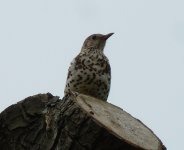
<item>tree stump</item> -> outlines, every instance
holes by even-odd
[[[58,96],[53,96],[49,93],[45,94],[40,94],[29,97],[5,109],[0,115],[0,149],[3,150],[164,150],[166,149],[157,136],[147,127],[141,122],[130,115],[121,109],[109,103],[85,95],[79,94],[78,95],[72,94],[65,96],[61,101]]]

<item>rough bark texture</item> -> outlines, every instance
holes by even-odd
[[[69,95],[60,100],[59,97],[56,97],[49,94],[41,94],[29,97],[20,102],[5,109],[0,115],[0,149],[3,150],[146,150],[164,150],[166,149],[156,135],[142,123],[121,109],[111,104],[83,95]]]

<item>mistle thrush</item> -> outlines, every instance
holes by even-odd
[[[73,60],[69,68],[68,73],[65,90],[65,94],[69,93],[71,91],[80,93],[94,97],[100,99],[104,101],[108,101],[107,100],[109,93],[111,81],[111,70],[108,58],[106,57],[104,53],[104,49],[106,42],[106,40],[114,33],[110,33],[106,35],[98,34],[94,34],[88,37],[84,42],[82,48],[80,52]]]

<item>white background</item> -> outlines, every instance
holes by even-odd
[[[110,60],[112,71],[112,84],[109,99],[108,101],[122,108],[149,126],[162,141],[169,150],[177,150],[183,148],[184,121],[183,117],[184,109],[184,38],[184,1],[180,0],[131,0],[127,1],[123,0],[95,0],[91,1],[87,0],[30,0],[1,0],[0,5],[0,108],[1,112],[7,107],[29,96],[41,93],[51,92],[54,95],[59,95],[62,99],[67,74],[67,70],[71,61],[79,52],[85,38],[91,34],[96,33],[107,34],[105,33],[116,32],[108,41],[105,49],[105,53]]]

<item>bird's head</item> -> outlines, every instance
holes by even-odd
[[[105,35],[99,34],[95,34],[91,35],[88,37],[86,39],[83,44],[82,49],[82,50],[93,49],[98,49],[102,51],[103,51],[104,47],[105,47],[106,41],[109,37],[113,35],[115,33],[110,33]]]

